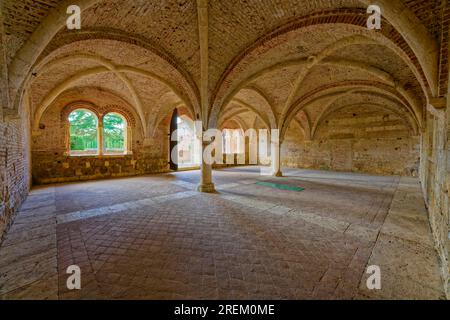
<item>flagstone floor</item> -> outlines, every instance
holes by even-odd
[[[203,194],[195,191],[200,172],[192,171],[121,179],[47,186],[33,189],[20,211],[0,248],[0,298],[5,299],[442,299],[444,295],[437,262],[418,180],[410,178],[370,176],[362,174],[286,169],[282,178],[260,176],[258,167],[243,167],[214,171],[217,194]],[[81,290],[68,291],[66,270],[72,264],[81,268]],[[366,268],[372,265],[380,266],[382,290],[368,290]],[[304,191],[284,190],[256,184],[262,181],[304,188]]]

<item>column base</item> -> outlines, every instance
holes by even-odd
[[[215,187],[213,183],[209,184],[201,184],[197,187],[197,191],[205,193],[214,193],[216,192]]]
[[[272,176],[277,177],[283,177],[283,175],[281,171],[279,171],[275,173],[272,173]]]

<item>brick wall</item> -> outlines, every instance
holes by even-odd
[[[5,46],[5,35],[3,25],[3,11],[0,5],[0,243],[12,220],[14,214],[19,208],[29,191],[29,157],[28,148],[29,144],[28,125],[28,105],[23,105],[19,111],[19,116],[14,118],[10,117],[8,91],[7,70]]]
[[[166,122],[160,124],[152,138],[144,139],[141,125],[136,121],[132,126],[132,154],[120,156],[68,156],[66,147],[67,127],[63,126],[66,121],[62,116],[64,107],[68,104],[62,100],[54,103],[45,113],[40,122],[41,128],[33,133],[32,146],[32,175],[34,184],[41,184],[98,179],[129,176],[164,172],[168,171],[168,127]],[[102,110],[101,99],[105,105],[112,102],[105,96],[100,96],[93,100]]]
[[[22,202],[28,193],[30,187],[29,166],[28,144],[27,135],[27,119],[20,118],[4,122],[0,120],[0,241],[11,222],[14,214],[19,209]]]

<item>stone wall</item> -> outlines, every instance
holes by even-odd
[[[421,159],[420,176],[423,190],[429,214],[429,218],[436,249],[440,258],[440,262],[442,274],[447,291],[448,298],[450,298],[450,282],[449,259],[450,241],[449,236],[450,228],[449,224],[450,220],[450,216],[449,212],[450,208],[449,201],[450,177],[449,173],[448,153],[450,149],[450,142],[448,133],[449,125],[449,108],[436,110],[430,106],[427,116],[427,124],[426,129],[422,137]]]
[[[400,119],[389,111],[353,109],[348,109],[333,114],[331,118],[323,123],[312,140],[305,140],[302,132],[298,126],[292,125],[288,131],[281,150],[283,165],[288,167],[343,171],[365,172],[373,174],[388,175],[418,176],[419,164],[420,140],[418,136],[414,136]]]
[[[283,166],[298,168],[305,168],[325,170],[361,172],[383,175],[417,176],[418,171],[417,158],[418,153],[417,146],[418,138],[406,138],[400,140],[394,139],[352,139],[330,140],[321,142],[313,141],[302,142],[296,145],[289,145],[283,144],[282,152],[284,153],[282,160]]]
[[[137,154],[121,156],[85,156],[87,157],[54,156],[43,153],[33,152],[33,180],[34,184],[42,184],[90,180],[130,176],[164,172],[168,171],[167,159],[158,156],[154,156],[150,153],[140,152]]]

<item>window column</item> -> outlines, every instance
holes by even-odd
[[[64,139],[65,149],[64,155],[66,156],[70,156],[71,152],[71,147],[70,128],[70,123],[67,121],[65,121],[62,126],[63,126],[64,133],[65,135]]]
[[[132,153],[132,127],[129,125],[127,125],[126,132],[125,147],[124,145],[125,154],[127,154],[131,155]]]
[[[100,156],[104,154],[104,132],[103,119],[103,115],[99,118],[98,125],[98,153]]]

